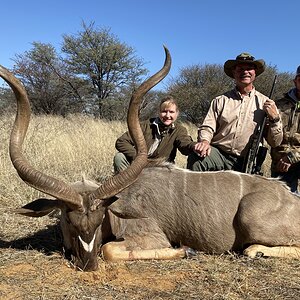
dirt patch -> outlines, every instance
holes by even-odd
[[[6,258],[10,255],[16,260],[3,259],[1,264],[0,271],[0,299],[121,299],[300,299],[300,266],[298,260],[262,259],[251,260],[243,257],[237,257],[233,255],[213,256],[197,253],[196,257],[188,260],[168,261],[142,261],[118,263],[105,263],[99,258],[100,270],[93,272],[87,272],[75,271],[69,263],[59,254],[47,255],[37,251],[20,251],[9,249],[1,250],[1,257]]]

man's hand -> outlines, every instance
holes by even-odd
[[[276,105],[274,101],[270,99],[267,99],[264,104],[263,107],[263,109],[267,114],[270,120],[273,120],[278,118],[279,117],[279,113]]]
[[[202,141],[197,143],[194,147],[194,151],[201,157],[205,157],[210,155],[211,151],[211,147],[209,142],[205,140]]]

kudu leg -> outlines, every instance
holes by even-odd
[[[151,249],[131,250],[127,250],[125,242],[110,242],[104,245],[103,245],[101,250],[103,259],[112,262],[130,260],[152,260],[150,259],[159,260],[172,260],[184,258],[188,256],[190,248],[184,247],[176,249],[172,248]]]
[[[262,245],[257,244],[253,244],[244,250],[244,255],[246,255],[252,258],[254,258],[260,256],[272,257],[293,258],[300,259],[300,246],[278,246],[270,247]]]

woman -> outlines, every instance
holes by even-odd
[[[194,151],[194,147],[196,144],[188,134],[186,128],[182,125],[175,122],[179,114],[178,106],[176,100],[171,96],[166,96],[161,100],[159,108],[159,113],[158,117],[150,119],[140,124],[145,138],[148,149],[148,157],[152,159],[163,158],[167,161],[174,163],[176,155],[177,149],[184,155],[188,155]],[[127,168],[129,164],[133,161],[136,155],[136,149],[128,131],[116,140],[115,148],[119,151],[114,158],[114,166],[115,174]]]

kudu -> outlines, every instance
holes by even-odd
[[[97,269],[97,255],[101,246],[103,258],[110,261],[144,259],[172,259],[185,257],[189,248],[215,254],[231,251],[239,252],[244,250],[244,254],[254,257],[258,254],[267,256],[300,257],[300,198],[288,190],[287,186],[278,180],[230,171],[208,172],[194,172],[178,168],[170,164],[162,164],[155,166],[148,165],[146,145],[138,121],[138,106],[143,95],[167,75],[171,64],[170,52],[166,49],[166,58],[164,67],[140,86],[132,96],[128,113],[128,127],[137,147],[137,157],[128,169],[109,179],[100,187],[85,180],[72,186],[50,177],[32,168],[23,156],[21,149],[29,121],[30,112],[28,99],[22,85],[8,71],[1,67],[0,74],[11,86],[15,93],[18,105],[17,114],[10,142],[10,151],[11,159],[20,176],[27,184],[56,198],[57,200],[39,199],[26,205],[16,212],[26,215],[38,217],[48,213],[58,206],[61,210],[61,225],[65,248],[71,250],[75,263],[79,268],[87,271]],[[171,246],[184,246],[178,248]]]

